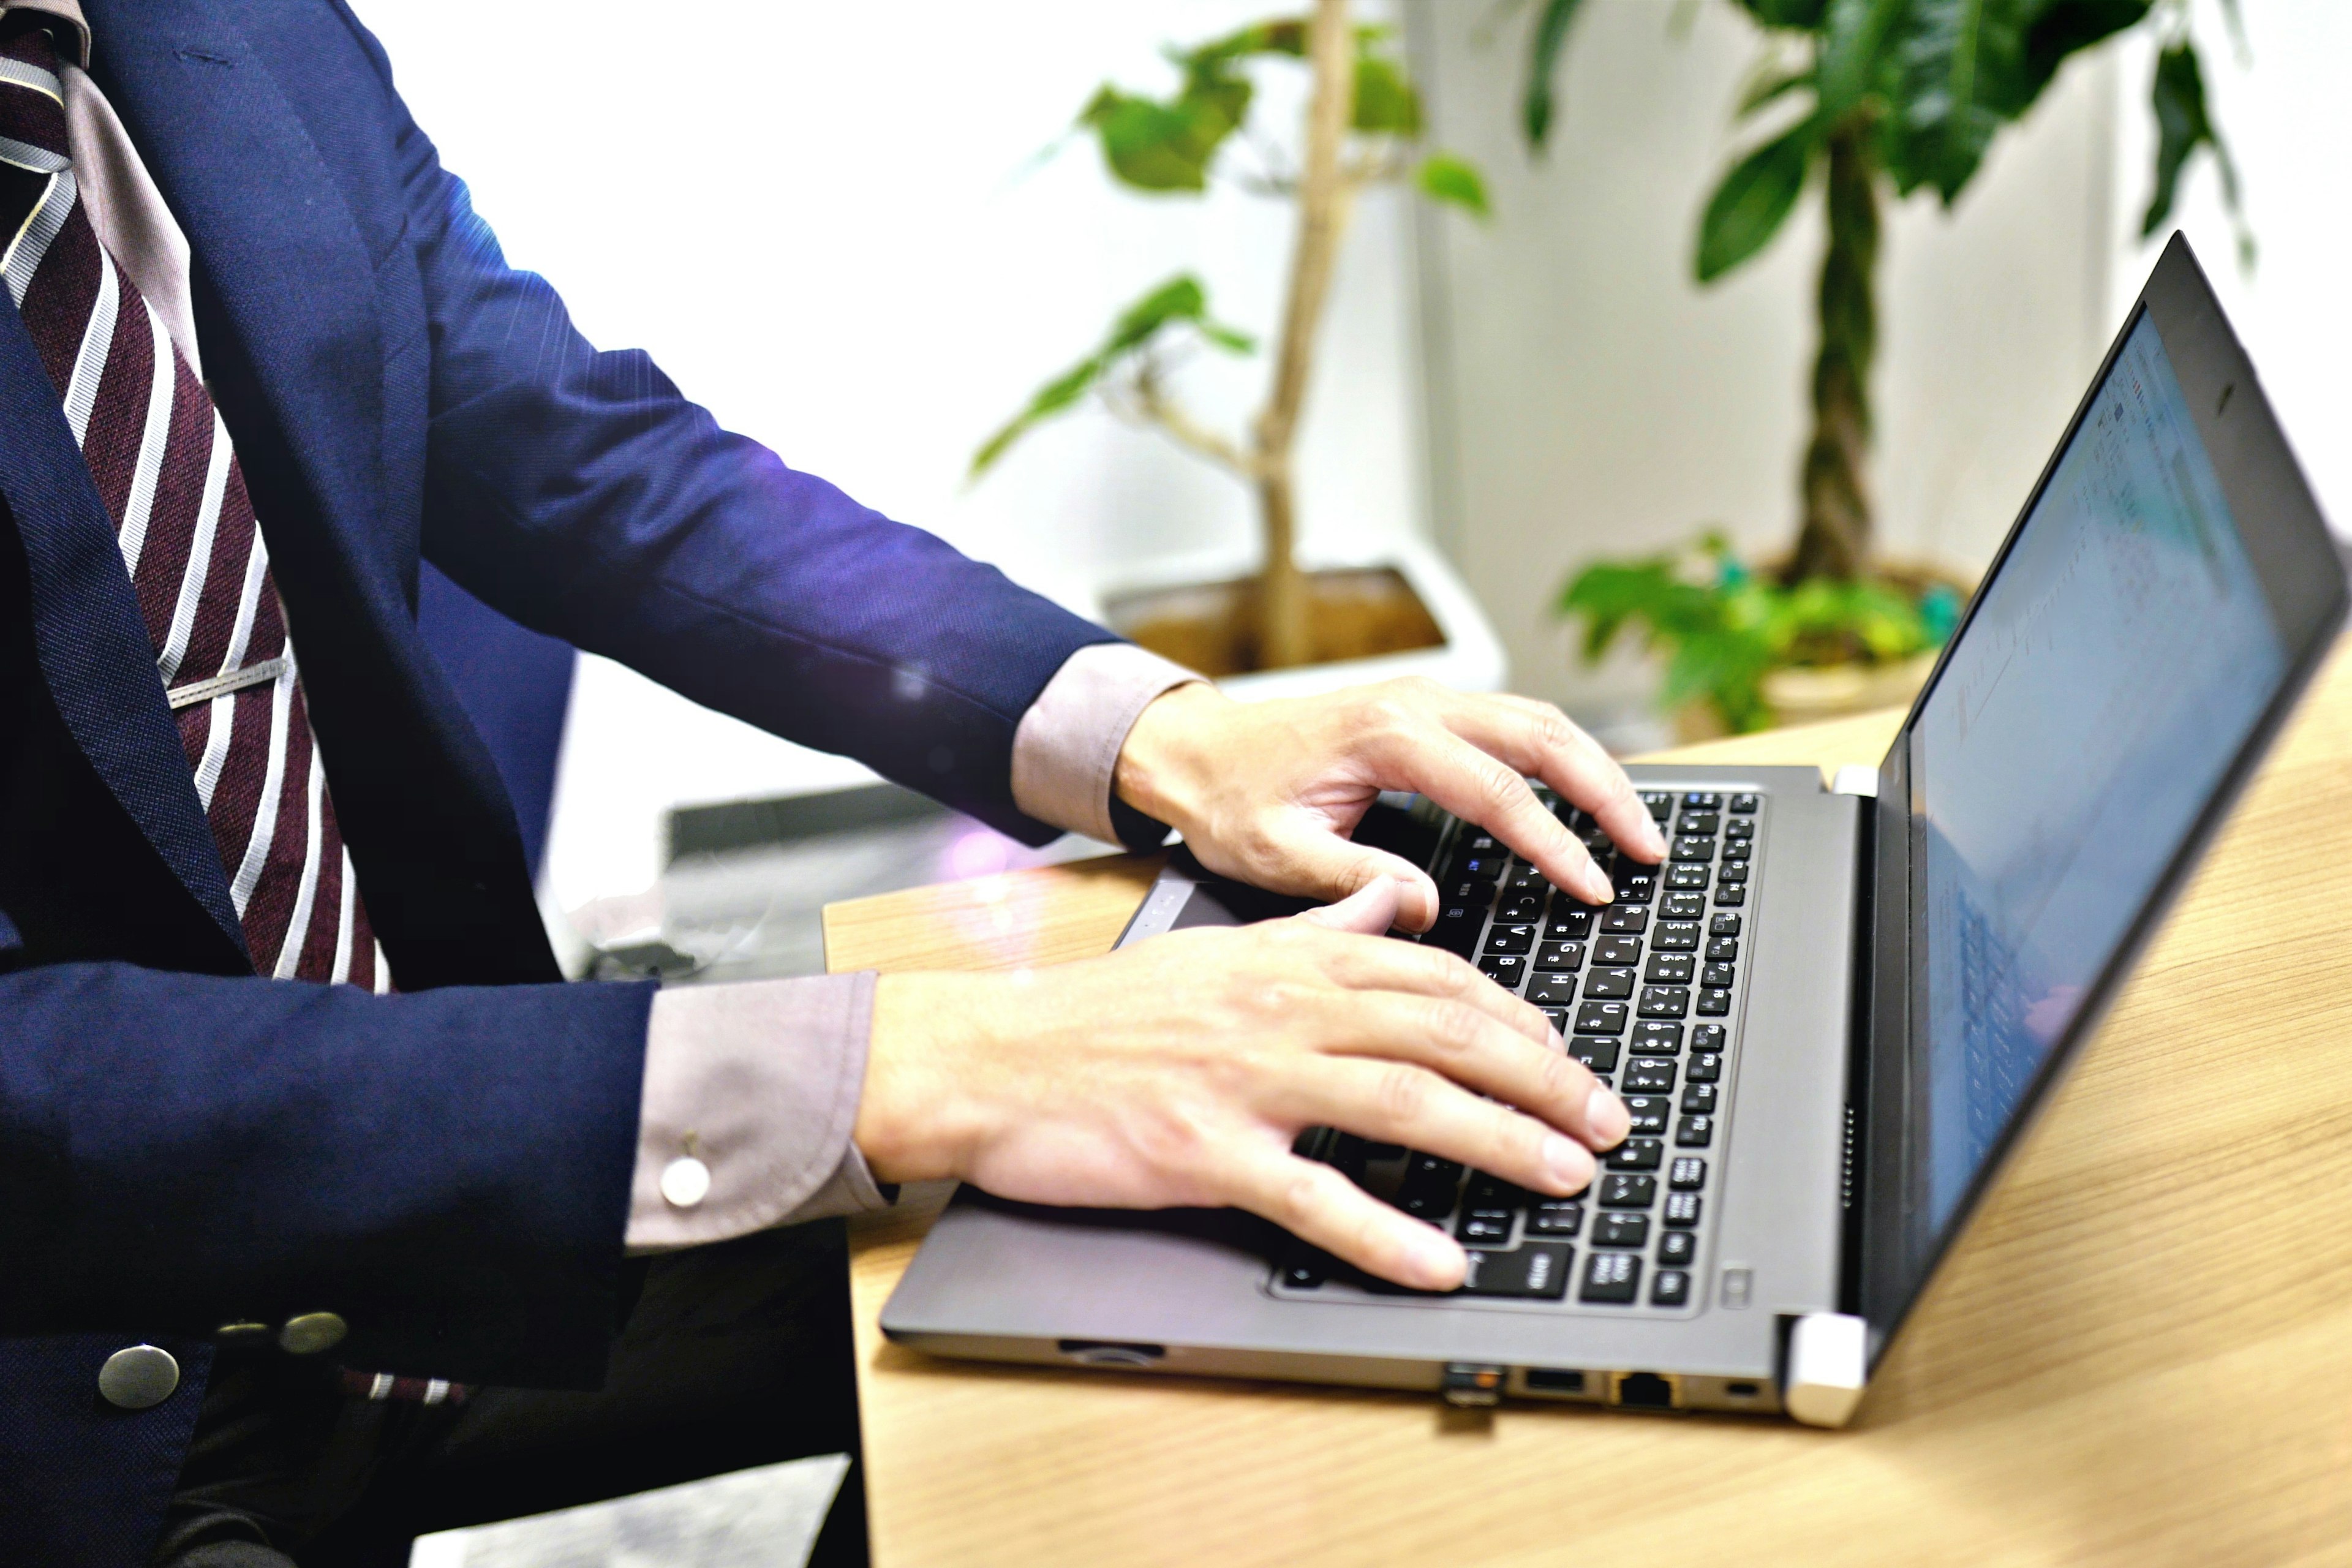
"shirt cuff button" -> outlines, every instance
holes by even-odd
[[[660,1192],[666,1202],[676,1208],[689,1209],[698,1205],[709,1193],[712,1177],[708,1164],[697,1158],[687,1156],[671,1161],[663,1170],[659,1183]]]

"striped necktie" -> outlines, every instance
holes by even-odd
[[[54,44],[37,24],[0,41],[0,273],[63,403],[66,418],[111,519],[178,729],[257,973],[389,990],[390,973],[373,939],[333,812],[265,547],[234,449],[210,396],[173,346],[161,320],[101,246],[78,195]]]

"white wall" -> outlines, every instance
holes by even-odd
[[[2215,166],[2203,153],[2189,177],[2177,215],[2260,371],[2266,392],[2337,531],[2352,532],[2352,290],[2347,290],[2346,259],[2352,250],[2352,100],[2344,74],[2352,58],[2352,6],[2340,0],[2244,0],[2248,53],[2239,59],[2212,0],[2200,0],[2196,16],[2210,100],[2238,163],[2259,256],[2251,272],[2240,267]],[[2126,58],[2116,172],[2114,296],[2118,315],[2137,293],[2164,238],[2144,243],[2137,237],[2151,188],[2153,132],[2144,102],[2153,50],[2141,47]]]
[[[932,0],[866,6],[793,0],[681,0],[654,7],[612,0],[469,0],[455,47],[446,8],[358,1],[390,52],[403,92],[518,264],[547,273],[600,346],[643,346],[723,421],[866,501],[1066,597],[1118,563],[1206,546],[1247,556],[1253,530],[1247,497],[1231,479],[1092,411],[1034,436],[977,489],[962,478],[971,451],[1042,382],[1092,345],[1117,308],[1182,268],[1202,272],[1223,318],[1262,333],[1274,322],[1290,235],[1287,210],[1243,195],[1148,201],[1111,186],[1087,143],[1033,163],[1103,79],[1162,92],[1173,82],[1159,46],[1205,37],[1266,12],[1265,0],[1027,0],[991,6]],[[760,796],[866,776],[694,708],[613,665],[588,660],[577,689],[550,858],[551,891],[561,907],[646,887],[657,870],[659,816],[672,802]],[[1301,453],[1305,541],[1343,548],[1423,527],[1410,239],[1395,204],[1369,202],[1343,256]],[[1265,373],[1251,363],[1204,365],[1189,390],[1203,415],[1237,430]],[[1298,97],[1270,85],[1267,107],[1289,115]]]
[[[1759,33],[1722,0],[1590,0],[1575,26],[1549,158],[1535,166],[1519,151],[1517,100],[1527,13],[1449,0],[1416,0],[1413,15],[1440,133],[1496,173],[1495,224],[1434,231],[1427,247],[1433,447],[1439,534],[1500,626],[1518,684],[1639,743],[1654,673],[1625,659],[1597,672],[1582,669],[1550,607],[1573,568],[1593,556],[1655,551],[1717,524],[1758,555],[1792,541],[1821,235],[1816,195],[1760,259],[1705,291],[1688,280],[1696,216],[1719,173],[1749,139],[1730,124],[1730,107],[1759,48]],[[2109,311],[2114,63],[2097,58],[2073,66],[2022,129],[2006,135],[1951,216],[1925,198],[1904,205],[1888,225],[1882,277],[1876,478],[1885,548],[1974,571],[2006,531],[2105,348]]]

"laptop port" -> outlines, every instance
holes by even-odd
[[[1660,1409],[1674,1409],[1680,1404],[1677,1384],[1667,1377],[1646,1372],[1617,1373],[1612,1403],[1622,1407]]]
[[[1761,1391],[1759,1384],[1745,1381],[1727,1383],[1723,1390],[1728,1397],[1746,1399],[1758,1397]]]
[[[1580,1370],[1544,1368],[1528,1368],[1525,1374],[1525,1389],[1531,1394],[1581,1394],[1586,1391],[1586,1374]]]
[[[1159,1344],[1063,1339],[1056,1342],[1060,1352],[1083,1364],[1099,1366],[1150,1367],[1165,1358],[1165,1347]]]

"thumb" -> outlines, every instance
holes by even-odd
[[[1348,932],[1381,935],[1395,925],[1402,886],[1392,879],[1378,879],[1338,902],[1302,911],[1296,918],[1303,922]]]
[[[1299,892],[1341,900],[1332,908],[1350,907],[1355,900],[1383,887],[1391,889],[1391,923],[1412,931],[1425,930],[1436,917],[1438,902],[1436,887],[1424,872],[1396,855],[1354,844],[1324,832],[1310,832],[1286,839],[1277,848],[1282,882]]]

